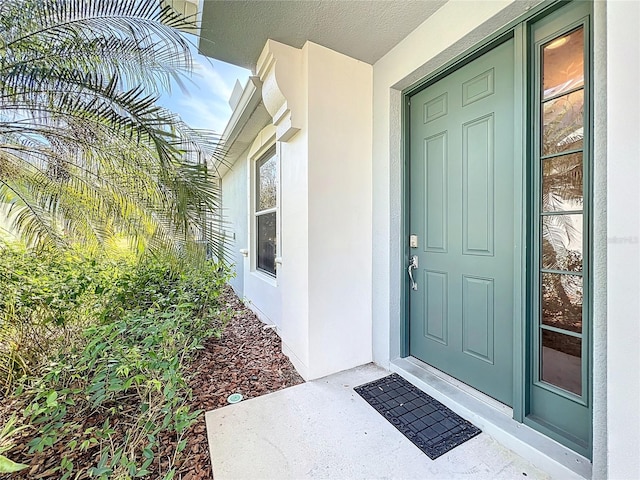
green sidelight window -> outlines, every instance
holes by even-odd
[[[530,24],[530,37],[528,75],[530,126],[530,165],[531,169],[529,279],[531,285],[527,370],[528,376],[524,422],[582,455],[591,458],[592,453],[591,278],[592,235],[591,231],[592,111],[592,3],[586,0],[554,4],[550,11]]]
[[[585,132],[589,126],[585,123],[585,43],[584,25],[541,44],[538,106],[540,119],[538,156],[539,168],[539,257],[538,282],[539,291],[538,346],[538,381],[582,398],[586,397],[585,363],[585,333],[583,328],[585,285],[585,211],[584,207],[585,189]]]

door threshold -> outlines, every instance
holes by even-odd
[[[513,419],[511,408],[434,368],[412,357],[393,359],[388,370],[397,373],[452,410],[473,423],[500,443],[526,459],[534,465],[550,474],[554,478],[573,479],[578,480],[591,479],[592,465],[589,460],[539,432]]]
[[[426,370],[428,372],[453,385],[467,394],[472,396],[502,413],[511,418],[513,418],[513,409],[509,406],[478,390],[438,369],[414,357],[406,357],[404,360],[412,363],[419,368]]]

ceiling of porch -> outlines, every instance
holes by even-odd
[[[374,63],[444,4],[447,0],[300,0],[296,1],[278,0],[203,0],[201,4],[202,14],[202,25],[199,48],[201,53],[214,58],[250,69],[255,72],[255,64],[268,38],[299,48],[308,40],[370,64]]]

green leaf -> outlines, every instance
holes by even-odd
[[[92,476],[99,476],[112,473],[112,469],[108,467],[95,467],[90,470]]]
[[[179,454],[181,452],[185,449],[187,442],[187,441],[185,438],[178,443],[176,450]]]
[[[57,402],[58,394],[55,390],[54,390],[47,395],[46,402],[47,407],[55,407],[59,404]]]
[[[148,448],[143,449],[143,456],[148,459],[152,459],[154,458],[154,454],[151,448],[147,447]]]
[[[2,455],[0,455],[0,473],[10,473],[17,472],[24,469],[28,467],[28,465],[17,463],[13,461]]]

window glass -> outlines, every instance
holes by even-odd
[[[256,269],[275,277],[276,273],[275,259],[277,254],[277,214],[276,210],[278,185],[277,164],[277,157],[274,150],[272,150],[256,162],[255,171],[256,198],[255,203],[255,226],[256,232],[255,239],[256,261]]]
[[[257,196],[258,204],[255,211],[261,211],[267,209],[276,207],[277,178],[276,171],[276,155],[270,155],[258,161],[257,166],[258,172],[256,185],[257,187]]]
[[[540,122],[539,146],[540,176],[540,229],[538,253],[540,257],[539,285],[540,291],[538,338],[540,349],[540,380],[577,395],[582,395],[583,375],[582,363],[583,327],[584,273],[584,198],[585,96],[584,29],[581,27],[550,40],[541,47],[542,78],[538,78],[541,95],[539,106]]]
[[[583,53],[584,37],[584,30],[582,27],[549,42],[543,47],[543,98],[548,98],[579,87],[584,86],[584,57]]]
[[[257,269],[275,276],[276,272],[275,268],[276,246],[276,212],[271,212],[257,216]]]
[[[542,212],[573,211],[582,210],[583,206],[583,166],[582,153],[566,155],[545,159],[542,163]]]
[[[543,330],[542,335],[542,350],[541,354],[542,364],[542,380],[546,382],[578,395],[582,395],[582,370],[581,366],[582,362],[582,340],[579,338],[547,330]]]
[[[583,257],[583,214],[573,214],[571,215],[547,215],[542,217],[542,268],[547,269],[576,272],[582,271]]]
[[[583,292],[582,277],[575,275],[567,275],[555,273],[543,273],[542,278],[542,324],[577,333],[582,333],[582,320]]]
[[[553,99],[543,104],[543,121],[542,154],[549,155],[571,150],[581,149],[583,145],[584,101],[584,91],[580,90],[570,94]]]

